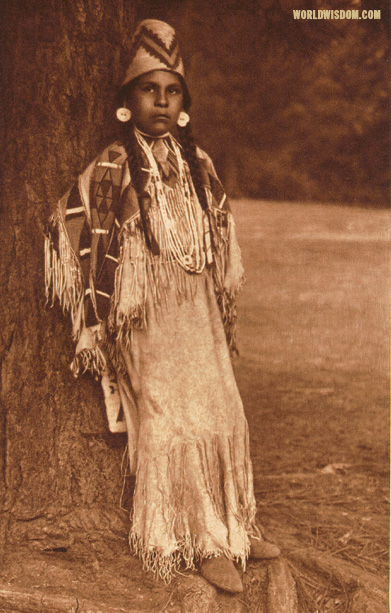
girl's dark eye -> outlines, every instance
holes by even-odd
[[[181,93],[181,92],[180,88],[174,87],[170,88],[169,88],[168,92],[171,94],[173,94],[177,95]]]

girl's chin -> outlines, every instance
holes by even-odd
[[[141,126],[135,122],[138,129],[143,133],[153,136],[157,137],[161,136],[170,132],[174,129],[175,125],[171,122],[163,119],[157,119],[147,125]]]

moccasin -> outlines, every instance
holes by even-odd
[[[239,593],[243,592],[243,584],[240,576],[232,561],[224,557],[212,557],[214,558],[204,559],[201,564],[201,574],[206,580],[215,586],[229,593]]]
[[[249,559],[272,559],[278,557],[281,553],[279,548],[275,545],[269,542],[250,536],[250,548]]]

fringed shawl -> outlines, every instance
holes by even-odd
[[[121,368],[120,342],[131,343],[131,329],[148,326],[145,311],[147,288],[151,291],[157,303],[164,298],[165,283],[174,272],[176,277],[178,299],[188,296],[187,289],[194,274],[181,270],[178,264],[164,267],[164,262],[146,247],[137,195],[132,185],[126,150],[117,142],[108,147],[91,163],[61,200],[49,223],[45,239],[45,286],[47,299],[52,304],[57,296],[64,311],[70,314],[73,327],[73,339],[77,342],[76,354],[71,366],[75,376],[88,370],[97,375],[102,375],[102,383],[108,414],[109,426],[112,431],[125,431],[125,423],[119,419],[120,403],[115,381],[115,369]],[[216,296],[231,354],[236,352],[236,296],[243,280],[243,269],[232,216],[226,196],[209,157],[202,150],[196,149],[202,168],[204,186],[209,209],[203,216],[204,247],[207,265],[213,278]],[[150,185],[145,197],[151,200],[156,196]],[[155,275],[158,261],[164,274]]]

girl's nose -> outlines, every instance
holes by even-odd
[[[164,106],[164,107],[168,106],[168,102],[165,90],[162,88],[160,88],[157,93],[156,104],[158,106]]]

